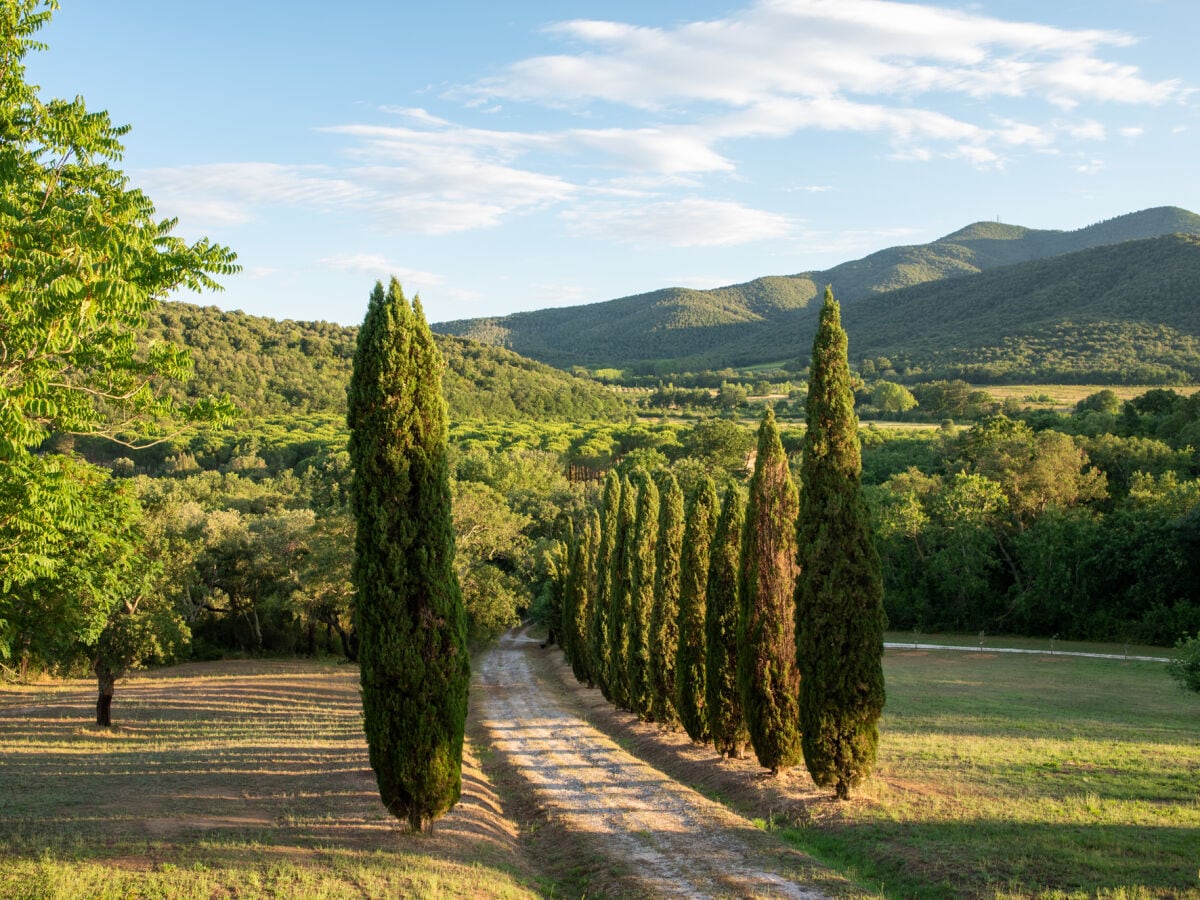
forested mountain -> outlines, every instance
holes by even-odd
[[[147,339],[165,338],[190,348],[194,363],[194,377],[176,390],[183,396],[193,398],[228,392],[240,409],[255,416],[295,413],[343,412],[358,329],[324,322],[281,321],[178,302],[162,303],[146,330]],[[619,418],[629,410],[623,398],[595,383],[523,357],[505,349],[451,336],[437,335],[437,341],[448,365],[443,380],[452,420],[487,419],[586,420]]]
[[[992,269],[1036,261],[1093,248],[1176,233],[1200,234],[1200,216],[1172,206],[1129,214],[1075,231],[1038,230],[981,221],[929,244],[890,248],[825,271],[756,279],[752,282],[706,291],[671,288],[596,304],[520,313],[498,318],[466,320],[434,324],[434,330],[503,345],[520,353],[556,365],[618,366],[665,373],[679,370],[755,364],[794,358],[811,340],[816,314],[808,305],[828,283],[849,313],[859,301],[905,288],[969,276]],[[871,308],[882,316],[887,305],[882,299]],[[992,337],[998,343],[1007,334],[1003,330]]]
[[[1188,383],[1200,380],[1200,236],[1178,234],[1114,245],[991,270],[967,278],[930,283],[864,299],[848,307],[845,317],[855,359],[882,357],[900,376],[958,378],[977,383],[1012,381],[1152,384]]]

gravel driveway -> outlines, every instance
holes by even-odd
[[[480,720],[492,747],[523,778],[537,805],[587,853],[602,856],[623,867],[645,895],[679,897],[824,897],[822,892],[796,879],[810,861],[727,809],[632,756],[584,720],[567,698],[548,683],[537,655],[558,652],[540,649],[537,641],[520,631],[509,633],[478,662],[473,701],[479,703]]]

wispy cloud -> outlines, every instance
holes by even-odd
[[[573,231],[578,234],[629,243],[660,243],[678,247],[728,246],[787,236],[794,228],[785,216],[751,208],[732,202],[690,198],[681,200],[640,204],[598,203],[568,212],[565,216]]]

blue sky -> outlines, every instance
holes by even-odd
[[[27,59],[28,76],[48,96],[76,96],[131,126],[123,167],[188,238],[206,235],[237,250],[245,271],[227,280],[225,293],[184,299],[280,318],[360,322],[373,282],[395,274],[435,321],[599,301],[673,285],[709,287],[822,268],[892,245],[925,242],[985,218],[1033,227],[1071,229],[1146,207],[1176,204],[1200,213],[1200,70],[1195,43],[1200,7],[1194,0],[1005,0],[926,4],[864,0],[588,2],[448,3],[204,0],[65,0],[41,36],[51,47]]]

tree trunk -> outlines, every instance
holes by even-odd
[[[111,727],[111,708],[115,684],[115,675],[101,665],[97,663],[96,670],[98,682],[98,698],[96,708],[96,725],[102,727]]]

